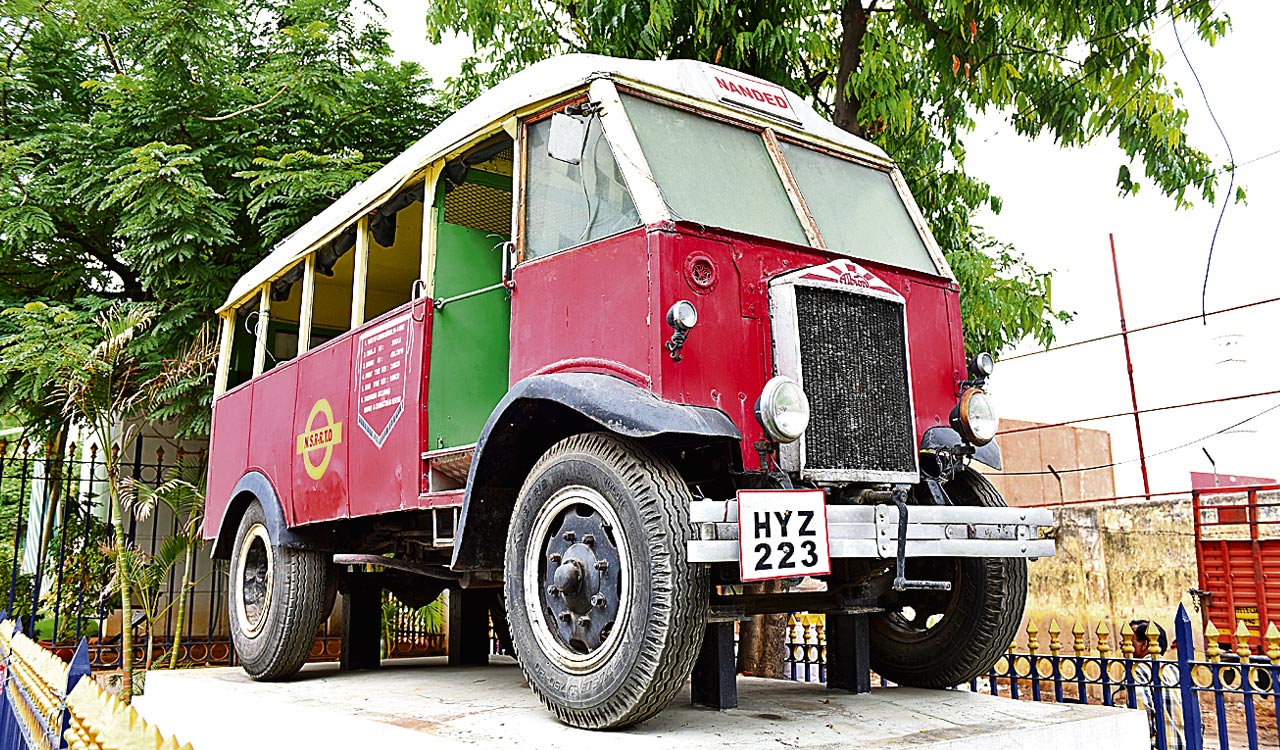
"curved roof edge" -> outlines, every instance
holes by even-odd
[[[555,57],[532,65],[506,79],[445,119],[441,124],[277,244],[268,255],[237,281],[219,312],[223,312],[293,264],[328,235],[340,229],[390,195],[407,178],[471,140],[478,133],[500,123],[527,106],[583,86],[601,77],[647,85],[711,103],[719,102],[704,71],[728,69],[692,60],[649,61],[580,54]],[[799,125],[786,124],[813,136],[888,161],[888,156],[880,148],[837,127],[817,114],[799,95],[786,90],[792,111],[798,115]]]

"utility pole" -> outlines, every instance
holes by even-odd
[[[1143,480],[1144,494],[1150,497],[1151,492],[1142,434],[1141,422],[1139,413],[1129,339],[1124,309],[1115,243],[1113,234],[1109,234],[1111,254],[1119,309],[1121,334],[1124,345],[1127,372],[1137,440],[1140,466]]]

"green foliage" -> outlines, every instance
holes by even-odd
[[[530,62],[572,51],[641,58],[690,58],[721,64],[770,80],[810,98],[836,124],[883,147],[897,162],[966,292],[975,295],[965,302],[967,347],[996,352],[1027,336],[1045,344],[1053,339],[1052,322],[1062,319],[1048,303],[1048,278],[972,222],[980,210],[1002,208],[989,185],[965,171],[964,135],[972,132],[978,115],[1004,116],[1020,135],[1049,137],[1066,149],[1104,138],[1116,140],[1126,156],[1117,167],[1118,192],[1131,195],[1149,183],[1184,207],[1197,197],[1212,201],[1219,173],[1206,155],[1187,144],[1184,130],[1188,117],[1177,90],[1162,73],[1164,57],[1151,41],[1154,32],[1173,20],[1211,44],[1227,31],[1230,22],[1206,0],[1089,0],[1068,4],[1013,0],[999,4],[953,0],[848,0],[838,4],[768,0],[514,0],[496,4],[481,0],[428,4],[428,36],[437,42],[449,30],[468,34],[478,49],[450,88],[455,102],[462,102]],[[995,253],[985,262],[973,256],[978,250]]]
[[[188,344],[210,320],[234,281],[267,253],[271,245],[430,129],[445,113],[432,99],[429,79],[417,64],[394,62],[375,5],[362,0],[76,0],[0,0],[0,269],[0,310],[34,301],[55,302],[81,327],[58,326],[49,353],[40,353],[35,337],[26,342],[35,358],[28,367],[17,353],[0,355],[0,412],[17,408],[24,423],[48,425],[56,416],[41,396],[50,363],[91,327],[94,316],[113,301],[144,302],[157,312],[146,336],[135,344],[141,376],[152,376],[187,355]],[[172,400],[150,418],[175,422],[188,436],[207,432],[210,385],[207,370],[190,372],[186,384],[173,384]],[[17,313],[0,317],[0,336],[33,331]]]

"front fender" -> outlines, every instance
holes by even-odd
[[[741,434],[726,414],[714,409],[665,402],[646,390],[615,377],[596,373],[560,373],[532,376],[516,383],[492,412],[478,440],[470,471],[456,536],[452,566],[457,571],[501,569],[507,528],[516,497],[527,473],[542,454],[559,440],[580,432],[604,430],[632,438],[693,447],[716,441],[741,441]]]
[[[921,451],[934,451],[940,448],[952,448],[962,444],[963,440],[957,431],[949,427],[943,427],[939,426],[928,429],[922,438],[920,447]],[[990,443],[975,448],[974,459],[998,471],[1002,469],[1002,455],[998,445],[994,440]]]

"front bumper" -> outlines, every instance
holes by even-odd
[[[909,506],[905,552],[905,557],[1014,557],[1029,558],[1052,557],[1055,552],[1054,540],[1041,537],[1040,529],[1053,526],[1052,512],[1042,508],[971,507],[944,506]],[[827,516],[831,558],[896,558],[898,543],[898,509],[892,505],[827,505]],[[737,501],[698,500],[691,503],[691,518],[695,537],[688,543],[688,560],[693,563],[739,562]]]

